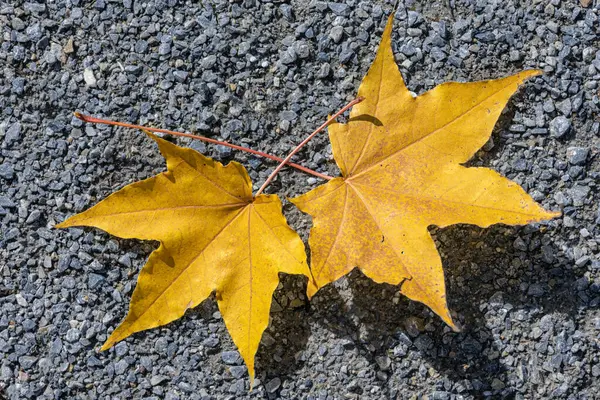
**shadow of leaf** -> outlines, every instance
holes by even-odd
[[[361,121],[370,122],[377,126],[383,126],[383,122],[374,116],[367,114],[362,114],[348,119],[348,123],[355,121]]]

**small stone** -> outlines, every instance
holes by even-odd
[[[28,303],[21,293],[17,293],[15,296],[15,298],[17,302],[18,305],[22,307],[27,307],[28,305]]]
[[[285,120],[281,120],[283,121],[280,121],[279,127],[281,131],[285,132],[289,131],[290,127],[290,121]]]
[[[188,383],[184,381],[183,381],[178,384],[179,389],[186,393],[192,393],[194,390],[194,388]]]
[[[69,38],[67,42],[63,48],[63,52],[66,54],[70,54],[74,53],[74,43],[73,38]]]
[[[159,45],[158,52],[161,55],[167,55],[171,53],[171,44],[168,42],[163,42]]]
[[[23,94],[25,90],[25,79],[20,77],[12,80],[12,87],[11,91],[16,94],[19,95]]]
[[[169,379],[165,376],[161,375],[153,375],[150,379],[150,384],[153,386],[157,386]]]
[[[147,50],[148,46],[148,42],[144,40],[139,40],[135,43],[134,48],[135,52],[140,53],[145,53]]]
[[[36,42],[40,40],[43,36],[45,32],[44,31],[39,23],[35,23],[27,27],[26,32],[27,36],[32,42]]]
[[[159,353],[165,353],[167,349],[168,345],[168,340],[165,338],[158,338],[155,342],[154,348],[155,346],[155,351]]]
[[[297,56],[301,59],[307,59],[310,55],[310,46],[304,41],[298,41],[294,43],[294,50]]]
[[[12,200],[5,196],[0,196],[0,206],[8,208],[12,208],[17,206],[16,205]]]
[[[590,187],[588,186],[576,185],[567,191],[572,200],[574,206],[579,207],[584,205],[586,199],[590,192]]]
[[[282,14],[287,21],[291,22],[294,20],[293,11],[293,7],[288,4],[280,4],[279,8]]]
[[[406,31],[409,36],[414,37],[420,37],[422,34],[422,30],[417,28],[408,28],[407,31]]]
[[[353,48],[352,47],[348,47],[343,49],[339,56],[339,59],[340,63],[345,64],[350,62],[355,56],[355,52]]]
[[[549,113],[551,113],[555,111],[555,108],[554,103],[551,99],[547,99],[543,104],[543,108],[544,112]]]
[[[206,347],[211,348],[213,349],[218,347],[220,342],[218,337],[212,336],[207,338],[203,341],[203,343]]]
[[[563,358],[562,354],[557,354],[553,356],[550,361],[550,364],[556,369],[560,368],[563,362]]]
[[[588,256],[583,256],[581,257],[575,261],[575,265],[578,267],[581,267],[585,265],[590,261],[590,257]]]
[[[267,332],[265,332],[262,337],[261,342],[265,347],[269,347],[273,346],[276,342],[276,340]]]
[[[539,297],[543,296],[544,292],[544,288],[540,285],[536,283],[529,285],[528,293],[527,294],[531,296]]]
[[[428,400],[449,400],[452,398],[451,393],[444,391],[433,391],[429,397],[428,396]]]
[[[583,147],[568,147],[567,150],[567,157],[570,164],[575,165],[585,165],[589,154],[590,149]]]
[[[217,144],[216,149],[221,157],[226,158],[231,157],[233,151],[232,150],[230,147],[222,146],[223,145],[218,145]]]
[[[318,78],[321,79],[327,78],[330,74],[331,70],[330,64],[329,63],[326,63],[322,64],[317,75]]]
[[[244,379],[238,379],[230,386],[229,391],[230,393],[234,393],[238,395],[237,398],[239,398],[245,391],[246,393],[246,388]],[[256,381],[255,379],[255,383],[256,385]]]
[[[83,74],[84,80],[87,86],[90,87],[96,87],[97,83],[97,81],[91,68],[85,68]]]
[[[23,357],[19,357],[19,363],[23,369],[27,370],[31,368],[37,363],[38,359],[37,357],[29,356],[21,356]]]
[[[20,141],[21,137],[21,125],[18,121],[9,127],[5,134],[4,141],[9,146],[14,143]]]
[[[15,61],[21,61],[25,60],[26,55],[24,47],[18,45],[13,47],[13,57]]]
[[[521,251],[527,251],[527,245],[523,240],[522,238],[518,237],[517,237],[513,243],[514,248]]]
[[[376,357],[375,360],[377,364],[382,371],[387,371],[389,370],[391,365],[391,361],[389,357],[385,356],[379,356],[381,357]]]
[[[344,30],[342,26],[334,26],[331,30],[329,36],[336,44],[340,42],[343,36]]]
[[[232,376],[237,379],[244,377],[247,372],[247,370],[246,366],[242,366],[231,366],[229,369]]]
[[[104,282],[105,278],[101,275],[99,275],[94,273],[90,273],[88,277],[88,286],[90,289],[94,289],[98,287]]]
[[[203,69],[211,69],[216,63],[217,59],[215,55],[209,55],[202,60],[200,64]]]
[[[25,23],[20,18],[16,17],[13,17],[11,23],[12,27],[14,30],[21,31],[25,29]]]
[[[118,259],[119,264],[120,264],[128,268],[132,267],[132,264],[130,256],[127,254],[125,254]]]
[[[572,104],[570,99],[565,99],[564,101],[557,103],[556,108],[565,116],[569,116],[572,112]]]
[[[274,393],[279,389],[281,385],[281,381],[280,378],[276,377],[265,384],[265,388],[268,393]]]
[[[173,72],[173,75],[178,82],[183,82],[187,79],[188,73],[189,72],[178,70],[177,70]]]
[[[46,10],[46,5],[43,3],[28,2],[23,5],[25,10],[31,12],[31,13],[40,14],[45,12]]]
[[[555,118],[550,122],[550,133],[553,137],[557,138],[561,138],[567,134],[571,128],[571,124],[570,120],[563,116],[559,116]]]
[[[282,111],[279,115],[280,119],[288,121],[293,121],[297,118],[297,114],[293,111],[289,110],[284,110],[286,111]]]
[[[332,348],[334,349],[331,349],[331,354],[335,356],[340,356],[344,354],[344,348],[341,344],[337,344],[337,345]]]
[[[115,354],[118,356],[116,357],[121,357],[125,356],[128,352],[128,346],[126,342],[121,342],[114,346]]]
[[[1,164],[0,165],[0,177],[9,180],[13,179],[14,175],[14,169],[12,165],[6,162]]]
[[[68,330],[65,337],[67,341],[73,343],[73,342],[77,342],[79,339],[81,334],[79,330],[75,328],[72,328]]]
[[[437,47],[433,47],[430,52],[431,57],[436,61],[442,61],[446,59],[446,53],[441,49]]]
[[[221,353],[221,358],[224,363],[228,365],[239,365],[241,362],[241,358],[239,352],[235,351],[227,351]]]
[[[482,351],[482,346],[479,342],[474,339],[469,337],[470,338],[466,338],[460,345],[460,348],[464,351],[469,354],[478,354]],[[416,346],[416,341],[415,344]]]
[[[499,379],[495,377],[492,381],[491,385],[492,389],[496,390],[500,390],[505,388],[506,384]]]
[[[521,59],[521,53],[517,50],[511,50],[509,54],[510,60],[510,61],[515,62],[520,61]]]
[[[33,210],[29,215],[26,221],[26,224],[33,224],[39,220],[41,216],[42,215],[40,210]]]
[[[125,372],[128,367],[128,363],[124,360],[120,360],[115,364],[114,368],[117,375],[121,375],[125,373]]]
[[[102,366],[102,363],[97,357],[93,356],[89,356],[87,360],[87,365],[90,367],[97,367]]]
[[[337,15],[346,17],[350,15],[350,8],[347,4],[341,3],[329,2],[328,5],[330,10]]]
[[[291,47],[281,53],[280,59],[281,63],[286,64],[290,64],[294,63],[297,59],[297,56],[294,50]]]

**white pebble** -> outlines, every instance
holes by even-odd
[[[97,82],[97,81],[91,68],[85,68],[83,74],[84,80],[87,86],[90,87],[95,87]]]
[[[18,304],[22,307],[26,307],[28,304],[27,300],[25,299],[21,293],[19,293],[15,295],[15,298]]]

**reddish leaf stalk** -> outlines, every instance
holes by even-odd
[[[353,106],[363,101],[365,97],[357,97],[337,112],[332,116],[324,123],[320,126],[305,139],[297,146],[292,151],[276,168],[269,176],[265,182],[256,193],[255,197],[261,194],[274,178],[277,174],[301,148],[307,144],[312,138],[326,127],[338,117]]]
[[[288,162],[281,158],[262,152],[241,146],[218,140],[192,134],[173,131],[157,128],[150,127],[103,119],[94,117],[75,112],[73,115],[84,122],[102,124],[113,126],[118,126],[167,134],[177,136],[186,137],[205,142],[224,146],[267,158],[281,163],[285,161],[285,164],[304,172],[326,180],[331,180],[332,177],[315,171],[295,163]]]

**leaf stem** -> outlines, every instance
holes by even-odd
[[[325,122],[320,126],[305,139],[297,146],[290,153],[275,169],[269,176],[262,186],[260,187],[255,196],[256,197],[261,194],[264,190],[271,182],[277,174],[301,148],[307,144],[312,138],[326,127],[332,122],[340,115],[353,106],[363,101],[365,97],[357,97],[346,105],[332,116]]]
[[[295,163],[289,162],[281,158],[262,152],[241,146],[218,140],[192,134],[173,131],[163,129],[131,124],[117,121],[102,119],[75,112],[73,115],[84,122],[102,124],[113,126],[118,126],[167,134],[195,139],[205,142],[224,146],[267,158],[290,166],[304,172],[325,180],[329,180],[333,179],[332,177],[315,171]]]

